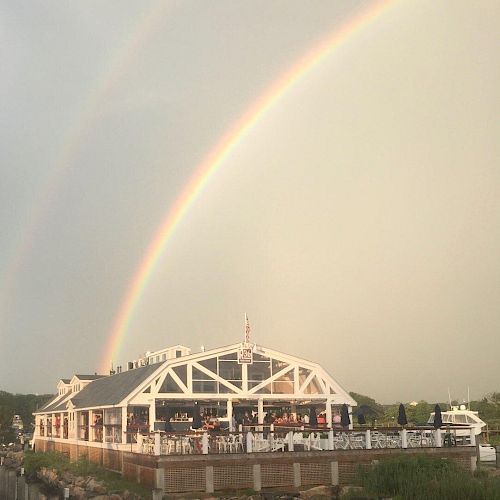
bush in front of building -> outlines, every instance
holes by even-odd
[[[395,500],[441,500],[445,499],[462,500],[498,500],[500,496],[500,478],[487,476],[483,473],[472,474],[465,471],[457,464],[449,460],[422,455],[414,457],[402,457],[381,461],[369,469],[360,472],[361,483],[368,494],[391,497]]]
[[[84,489],[94,487],[99,483],[108,492],[118,493],[126,491],[134,493],[137,497],[146,499],[151,498],[151,492],[139,484],[123,479],[120,473],[107,470],[89,461],[84,456],[72,463],[66,455],[56,452],[37,453],[27,452],[24,457],[24,466],[27,477],[31,480],[41,480],[51,493],[64,487],[71,488],[76,487]]]

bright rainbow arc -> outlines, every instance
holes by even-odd
[[[169,241],[183,217],[211,177],[238,145],[250,132],[263,116],[267,112],[279,101],[288,90],[312,69],[319,64],[352,35],[372,21],[396,0],[386,0],[373,5],[359,14],[301,58],[264,93],[257,100],[237,121],[198,167],[186,186],[169,211],[160,228],[149,245],[146,253],[128,289],[124,300],[116,317],[100,366],[100,373],[106,373],[112,362],[119,352],[120,345],[126,334],[135,311],[142,297],[150,279]]]

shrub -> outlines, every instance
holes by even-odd
[[[426,456],[418,456],[414,457],[400,457],[382,461],[363,474],[361,478],[363,486],[370,494],[391,496],[398,499],[413,500],[441,500],[445,499],[462,500],[498,500],[500,496],[500,482],[499,478],[476,477],[460,468],[457,464],[448,460]]]

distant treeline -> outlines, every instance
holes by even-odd
[[[14,442],[15,435],[11,427],[12,421],[14,415],[19,415],[23,421],[25,432],[32,432],[34,419],[32,413],[46,403],[49,399],[53,398],[53,395],[16,394],[12,394],[4,391],[0,391],[0,443]]]
[[[376,423],[384,425],[394,423],[397,419],[400,402],[388,405],[383,405],[377,402],[371,397],[351,392],[350,395],[357,401],[358,405],[353,412],[356,417],[360,411],[364,415],[368,423]],[[470,409],[474,411],[478,411],[481,419],[490,425],[500,425],[500,392],[492,392],[483,397],[481,400],[470,402]],[[434,410],[436,402],[430,403],[421,399],[415,406],[404,402],[408,422],[417,425],[422,425],[426,423],[430,415]],[[449,408],[449,402],[438,402],[443,412]],[[452,405],[460,405],[459,401],[452,401]]]

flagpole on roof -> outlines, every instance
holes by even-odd
[[[250,340],[250,326],[247,314],[245,312],[245,343],[248,344],[249,344]]]

